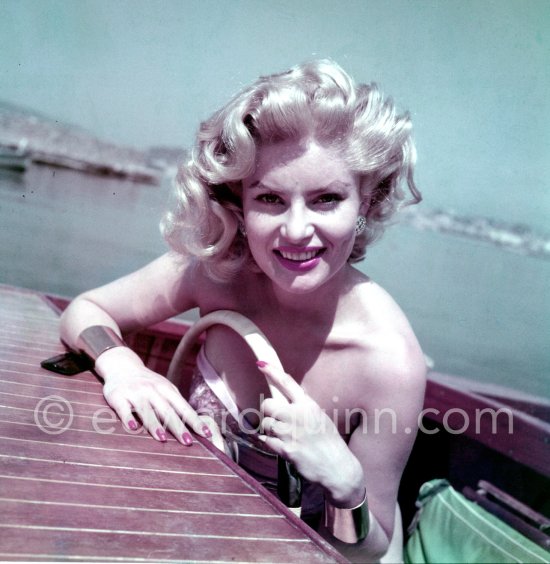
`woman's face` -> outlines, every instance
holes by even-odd
[[[342,159],[335,150],[321,147],[313,141],[286,141],[260,147],[257,168],[251,176],[243,180],[243,205],[244,219],[250,251],[261,270],[280,288],[293,293],[303,293],[317,289],[332,279],[346,265],[354,244],[356,219],[362,211],[358,178],[350,172]]]

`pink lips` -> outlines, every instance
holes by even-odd
[[[306,247],[302,248],[292,247],[279,247],[273,252],[282,266],[291,271],[298,272],[303,272],[308,271],[316,267],[319,263],[324,250],[322,247]]]

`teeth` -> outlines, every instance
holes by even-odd
[[[293,252],[279,251],[282,257],[289,260],[300,261],[305,261],[313,259],[317,255],[318,251],[311,251],[295,253]]]

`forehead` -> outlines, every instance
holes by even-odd
[[[342,158],[334,148],[324,147],[313,141],[286,141],[273,144],[262,145],[257,152],[257,165],[255,171],[242,182],[244,187],[255,187],[259,184],[275,188],[283,187],[316,186],[331,184],[337,182],[356,185],[356,178],[351,172]]]

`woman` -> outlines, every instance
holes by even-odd
[[[96,371],[104,380],[105,398],[129,429],[137,428],[136,416],[157,440],[166,441],[166,429],[184,445],[193,444],[188,428],[209,439],[214,431],[168,380],[146,368],[118,336],[198,306],[202,315],[221,309],[242,313],[264,332],[280,357],[285,373],[264,361],[256,363],[234,332],[219,325],[208,331],[189,400],[198,411],[209,401],[214,414],[237,412],[223,431],[229,437],[250,435],[253,452],[275,453],[293,465],[305,482],[302,511],[310,524],[324,512],[320,532],[351,559],[396,561],[401,541],[397,493],[402,472],[413,443],[424,392],[425,364],[421,350],[403,313],[384,290],[351,265],[362,258],[367,244],[373,241],[403,196],[400,185],[406,183],[416,203],[421,200],[413,181],[415,153],[408,116],[398,115],[391,101],[384,99],[374,85],[357,85],[335,62],[319,61],[295,67],[286,73],[261,78],[201,125],[190,161],[180,168],[176,181],[176,207],[163,220],[163,231],[173,250],[137,272],[77,297],[62,316],[61,336],[69,346],[86,351],[95,358]],[[270,398],[266,379],[259,377],[258,370],[283,392],[284,399]],[[238,419],[240,429],[234,429],[239,411],[261,415]]]

